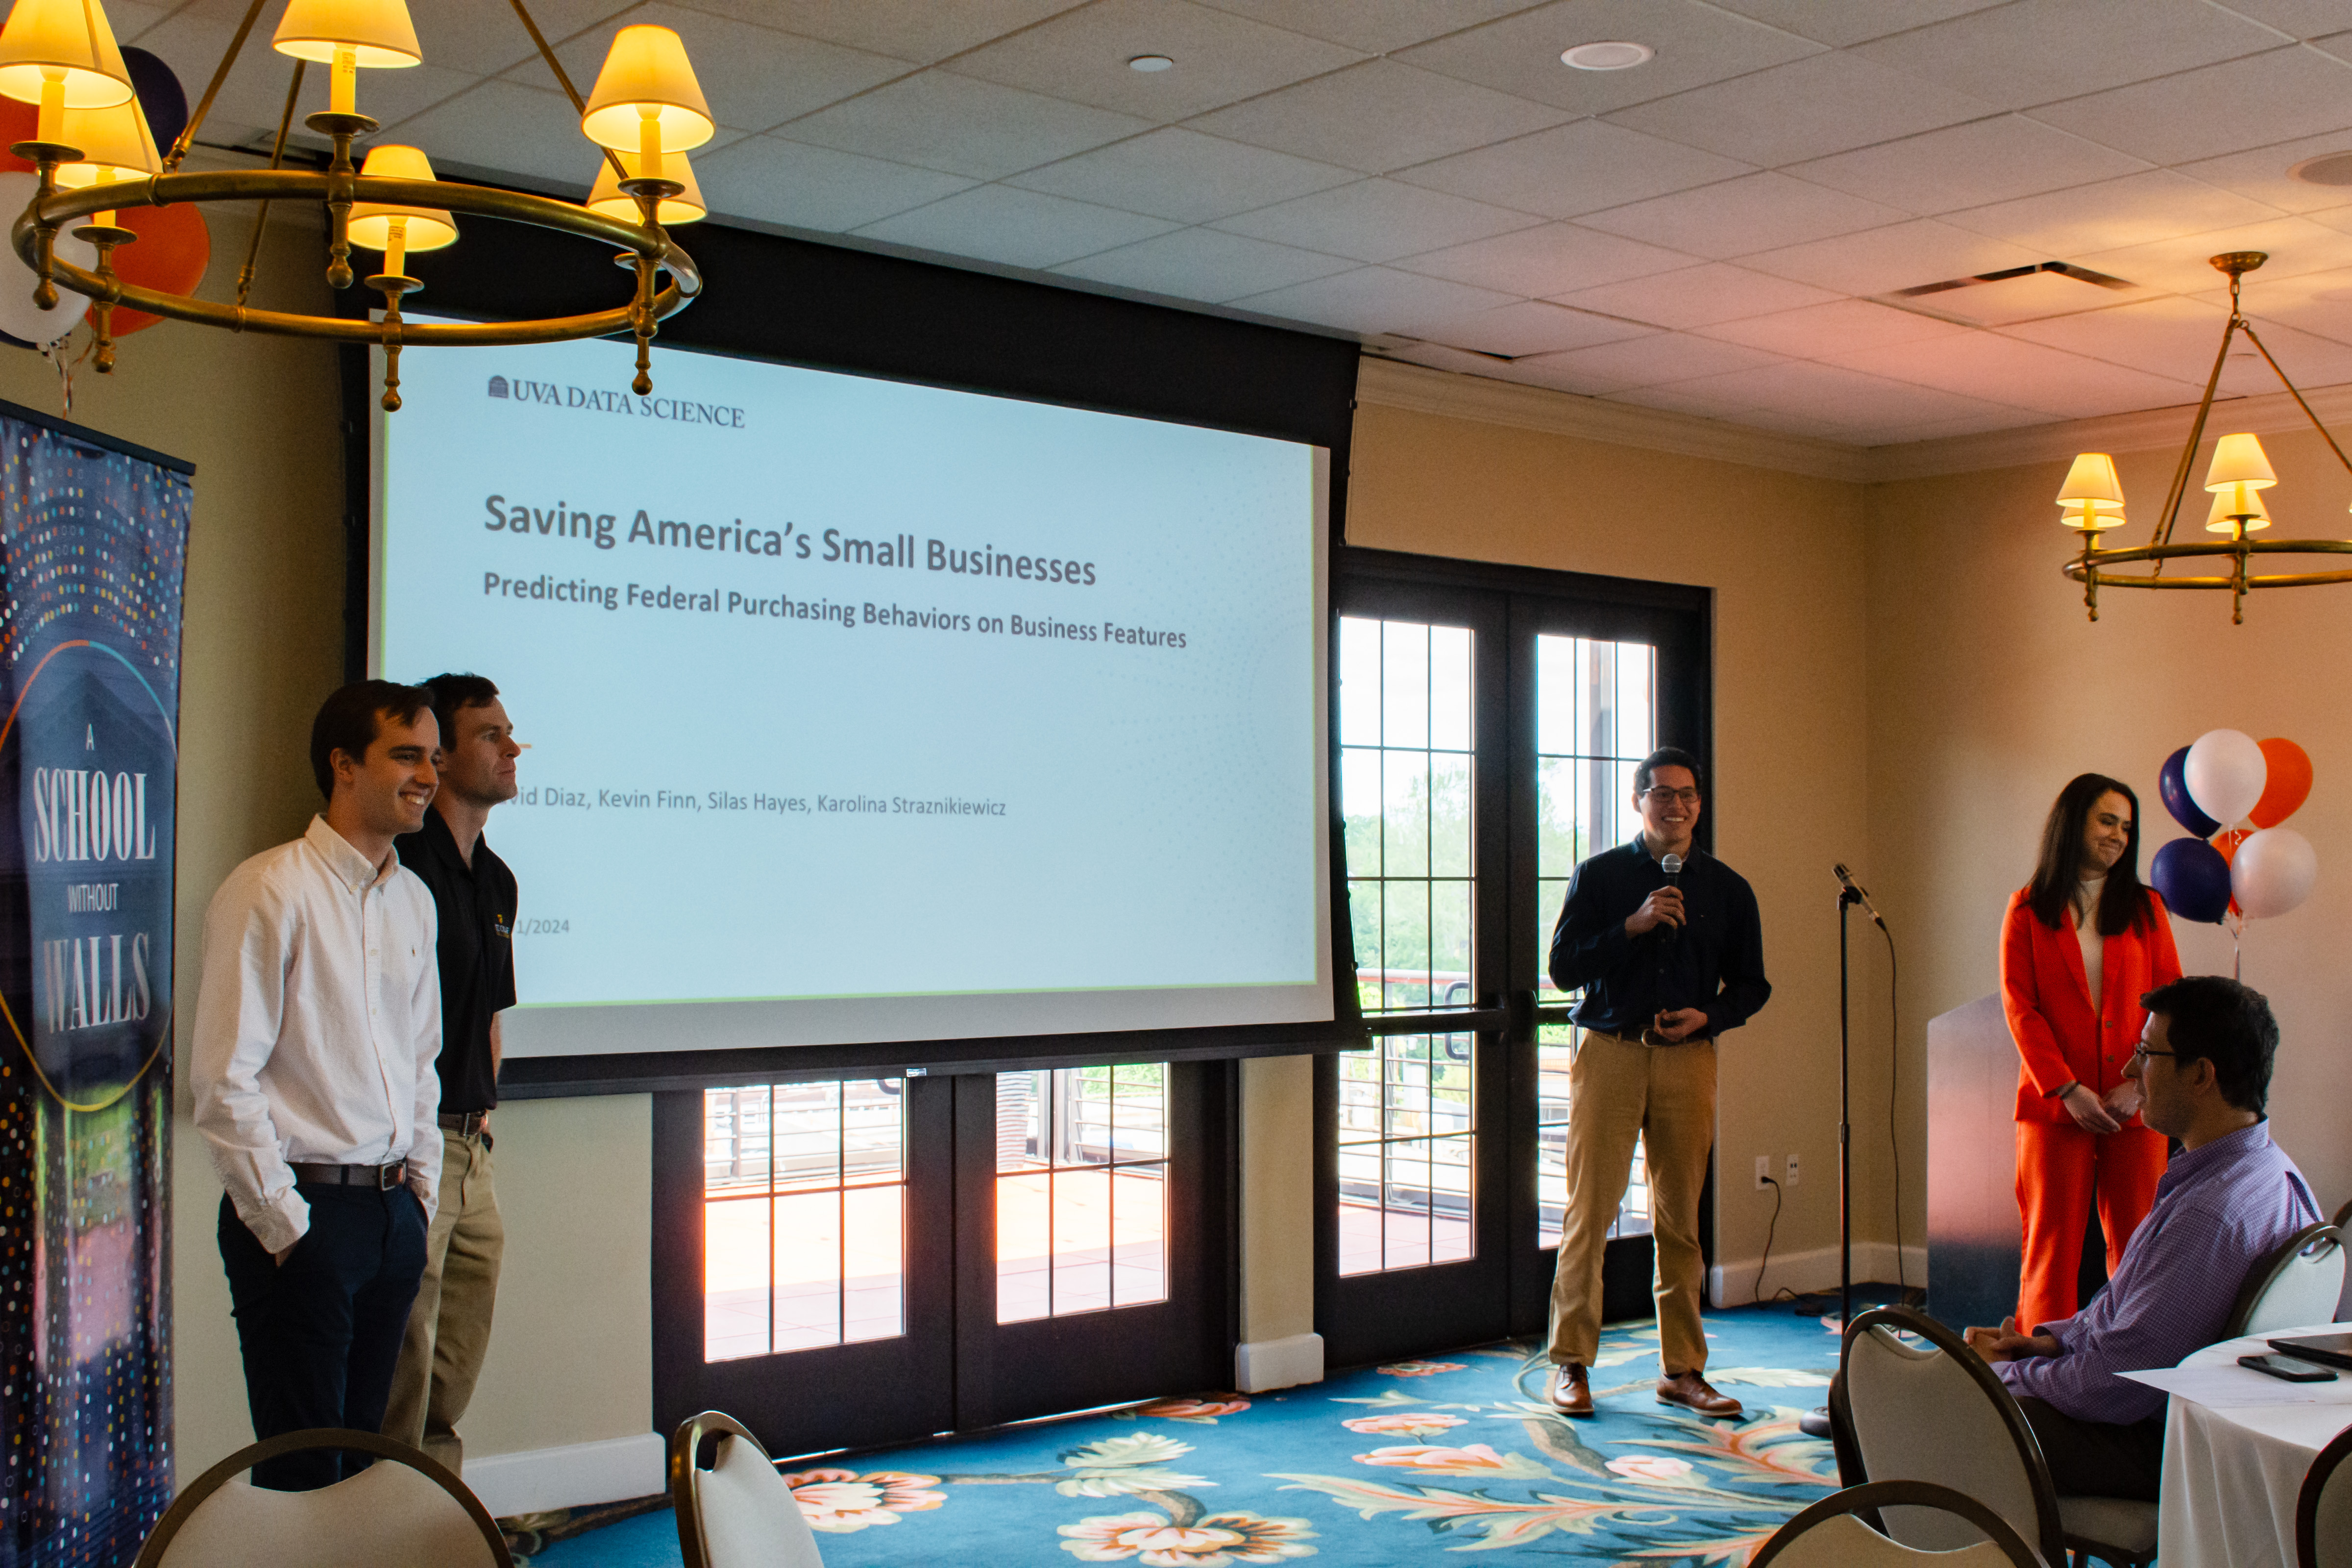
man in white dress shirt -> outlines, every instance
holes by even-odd
[[[380,1428],[411,1302],[417,1289],[442,1160],[436,1062],[441,1041],[435,906],[424,884],[396,858],[394,837],[417,830],[436,788],[437,729],[427,690],[367,680],[331,695],[314,721],[310,760],[327,805],[301,838],[253,857],[230,874],[208,907],[191,1065],[196,1121],[226,1188],[218,1223],[257,1438],[310,1427]],[[314,1450],[256,1466],[255,1484],[289,1491],[336,1481],[357,1458]]]

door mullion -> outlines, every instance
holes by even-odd
[[[950,1248],[954,1331],[954,1429],[975,1430],[995,1425],[993,1352],[997,1325],[996,1207],[996,1075],[962,1074],[952,1077],[952,1151]]]

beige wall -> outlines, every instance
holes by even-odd
[[[1346,536],[1351,545],[1694,584],[1715,590],[1715,821],[1717,851],[1756,888],[1774,998],[1754,1022],[1726,1039],[1720,1066],[1718,1259],[1753,1261],[1763,1250],[1773,1195],[1753,1190],[1753,1156],[1801,1154],[1808,1177],[1787,1198],[1773,1243],[1776,1256],[1836,1245],[1837,1014],[1833,861],[1865,861],[1864,526],[1861,489],[1854,485],[1365,404],[1356,422]],[[1858,1132],[1858,1190],[1869,1187],[1877,1154]],[[1753,1274],[1734,1279],[1730,1300],[1746,1300]]]
[[[175,961],[179,1088],[173,1137],[176,1421],[181,1474],[190,1476],[251,1438],[227,1294],[214,1234],[221,1189],[188,1117],[185,1047],[196,996],[202,915],[214,888],[241,858],[299,833],[319,803],[305,755],[310,714],[342,674],[342,455],[334,353],[325,346],[163,323],[123,340],[115,374],[77,374],[71,419],[196,464],[183,646]],[[646,1431],[650,1415],[647,1204],[650,1151],[648,1101],[640,1098],[516,1107],[502,1134],[502,1202],[517,1220],[511,1285],[486,1375],[478,1453],[535,1447]],[[278,224],[255,302],[324,310],[316,236]],[[0,397],[53,415],[60,411],[59,381],[50,363],[25,350],[0,347]],[[214,213],[215,252],[206,293],[226,298],[250,236],[244,224]]]
[[[2158,846],[2182,834],[2156,798],[2158,769],[2172,751],[2214,727],[2297,740],[2314,759],[2315,792],[2291,824],[2316,847],[2320,881],[2301,910],[2249,927],[2243,978],[2272,996],[2284,1036],[2272,1099],[2275,1135],[2311,1178],[2325,1206],[2352,1198],[2352,1146],[2344,1136],[2352,1093],[2340,1066],[2352,1041],[2352,973],[2343,956],[2352,910],[2352,586],[2258,593],[2248,599],[2245,625],[2231,626],[2226,595],[2105,591],[2098,624],[2086,621],[2080,587],[2059,574],[2074,537],[2054,521],[2063,462],[1875,486],[1870,494],[1870,800],[1874,891],[1904,920],[1908,1143],[1923,1148],[1924,1110],[1916,1092],[1927,1017],[1997,989],[1997,933],[2006,896],[2030,878],[2041,824],[2060,785],[2080,771],[2103,771],[2129,782],[2141,796],[2142,873]],[[2282,535],[2343,535],[2352,481],[2315,434],[2263,437],[2280,477],[2273,508]],[[2127,540],[2144,543],[2178,455],[2171,450],[2116,455],[2134,517]],[[2188,971],[2230,973],[2231,942],[2217,928],[2174,925]],[[2205,496],[2196,494],[2182,532],[2202,538]],[[1925,1215],[1915,1191],[1910,1224]]]

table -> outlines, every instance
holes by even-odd
[[[2317,1450],[2352,1422],[2352,1372],[2345,1372],[2335,1384],[2278,1386],[2316,1402],[2212,1408],[2175,1394],[2168,1399],[2160,1500],[2159,1537],[2163,1568],[2295,1568],[2294,1518],[2301,1484]],[[2344,1331],[2343,1324],[2326,1324],[2225,1342],[2195,1352],[2179,1363],[2183,1368],[2232,1364],[2240,1354],[2264,1352],[2268,1338]]]

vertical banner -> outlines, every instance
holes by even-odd
[[[0,1567],[129,1563],[173,1494],[169,1205],[173,858],[182,584],[192,495],[189,467],[0,404]]]

